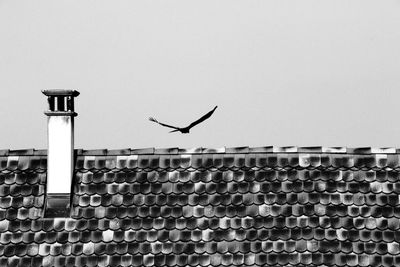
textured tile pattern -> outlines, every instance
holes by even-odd
[[[20,220],[41,218],[45,197],[46,171],[46,157],[40,156],[5,156],[0,158],[0,221],[4,219],[11,220]]]
[[[103,151],[81,152],[77,158],[71,218],[42,218],[45,177],[45,158],[41,156],[5,156],[1,158],[0,187],[1,214],[0,223],[0,266],[268,266],[400,266],[400,168],[399,153],[355,149],[353,154],[342,153],[343,148],[326,154],[321,148],[289,148],[242,148],[219,150],[197,149],[198,154],[191,154],[178,149],[164,150],[158,155],[155,150],[146,149],[137,155],[123,149],[122,153]],[[29,185],[31,191],[22,191],[24,185]]]

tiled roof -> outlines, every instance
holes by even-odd
[[[43,218],[46,177],[46,151],[23,150],[19,151],[0,151],[0,249],[0,266],[272,266],[400,266],[400,207],[399,203],[400,183],[400,155],[396,149],[372,149],[272,147],[245,148],[181,149],[103,150],[77,151],[70,218]]]

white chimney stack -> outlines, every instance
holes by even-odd
[[[50,90],[43,90],[42,93],[48,96],[49,110],[44,112],[48,117],[48,144],[47,167],[47,209],[57,208],[65,209],[64,205],[69,205],[72,178],[74,167],[74,117],[78,115],[74,111],[74,97],[78,96],[80,92],[73,90],[61,90],[54,89]],[[63,201],[60,199],[66,199]]]

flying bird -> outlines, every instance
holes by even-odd
[[[199,124],[209,118],[213,114],[217,107],[216,105],[213,110],[210,111],[206,114],[197,120],[191,123],[189,126],[185,127],[182,128],[169,125],[159,122],[159,121],[152,117],[149,118],[150,121],[157,123],[163,126],[175,129],[175,130],[170,131],[170,133],[180,131],[178,132],[185,133],[189,133],[190,129],[198,124]]]

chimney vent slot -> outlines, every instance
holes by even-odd
[[[57,96],[57,111],[65,111],[64,101],[64,97],[62,96]]]
[[[74,97],[68,96],[66,102],[67,100],[67,110],[70,111],[74,111],[74,105],[73,98]]]
[[[55,101],[54,96],[48,96],[48,100],[49,108],[50,111],[54,111],[55,109]]]

